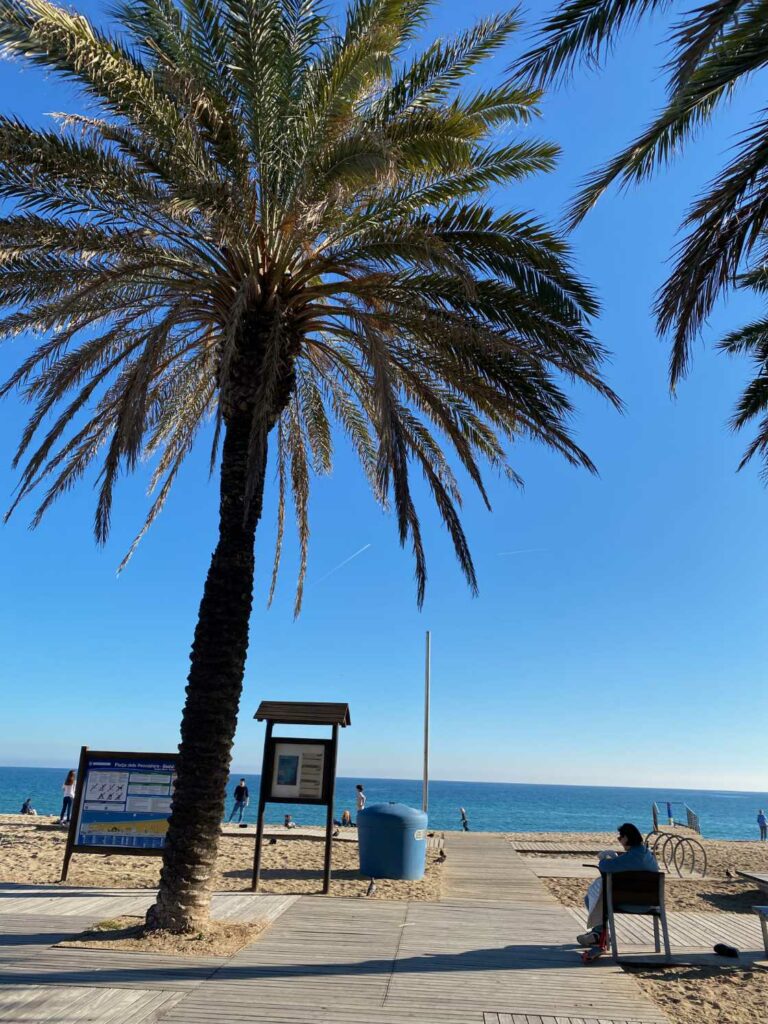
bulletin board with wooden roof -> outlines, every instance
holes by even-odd
[[[252,890],[257,890],[259,884],[266,804],[270,802],[323,805],[327,807],[323,893],[327,893],[330,887],[333,815],[338,739],[338,730],[351,724],[348,703],[263,701],[254,715],[256,721],[266,721],[266,730],[260,788],[257,829],[252,884]],[[273,736],[274,725],[292,725],[331,726],[332,732],[330,738],[286,736]]]

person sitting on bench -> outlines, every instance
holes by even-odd
[[[634,824],[624,823],[618,827],[618,838],[624,852],[618,856],[611,850],[602,854],[598,865],[600,872],[606,874],[629,871],[645,871],[658,873],[659,869],[655,856],[646,846],[640,832]],[[603,923],[603,903],[602,878],[597,878],[590,886],[584,901],[589,913],[587,924],[588,931],[577,936],[578,943],[583,946],[593,946],[600,942]]]

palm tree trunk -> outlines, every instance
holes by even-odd
[[[267,457],[267,431],[256,454],[251,450],[254,401],[233,402],[224,415],[226,424],[222,451],[218,542],[209,568],[190,657],[191,662],[182,721],[178,780],[173,801],[157,902],[147,913],[147,926],[180,932],[196,930],[206,922],[229,775],[230,757],[236,726],[248,643],[249,621],[252,605],[255,530],[261,514]],[[249,501],[249,448],[254,462],[255,488]],[[253,377],[247,390],[253,393]]]

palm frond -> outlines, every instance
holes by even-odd
[[[121,477],[150,466],[149,509],[120,569],[162,510],[201,430],[211,442],[210,466],[237,448],[238,474],[222,474],[222,514],[237,533],[261,516],[268,450],[273,453],[277,530],[269,602],[276,592],[289,504],[295,512],[300,553],[294,611],[300,612],[309,560],[311,480],[331,470],[334,444],[347,439],[377,502],[394,513],[399,540],[414,553],[417,603],[424,601],[428,565],[412,474],[421,474],[473,593],[478,580],[461,519],[460,473],[490,507],[486,468],[519,485],[510,457],[510,442],[527,436],[589,471],[595,468],[572,434],[569,385],[575,381],[620,405],[601,375],[606,353],[590,329],[598,301],[573,268],[572,253],[563,237],[528,212],[494,212],[487,194],[554,167],[556,146],[509,133],[538,114],[539,91],[508,78],[480,89],[467,88],[479,65],[506,44],[519,19],[515,9],[421,49],[417,43],[433,0],[352,0],[341,26],[314,0],[116,0],[117,37],[45,0],[0,0],[0,44],[5,54],[74,81],[89,99],[88,112],[57,114],[51,131],[0,115],[0,338],[34,338],[0,389],[0,396],[16,390],[31,406],[15,458],[21,476],[12,508],[38,492],[33,526],[84,476],[96,483],[95,534],[106,540]]]
[[[544,85],[571,75],[580,62],[595,66],[600,64],[615,42],[620,32],[638,21],[649,12],[663,11],[670,6],[670,0],[565,0],[553,15],[541,24],[538,31],[541,42],[525,54],[515,65],[513,70],[523,80]]]

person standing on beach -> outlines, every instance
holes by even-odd
[[[760,831],[760,840],[764,841],[768,840],[768,821],[762,809],[759,809],[757,817],[757,821]]]
[[[235,814],[239,814],[238,822],[242,823],[244,813],[249,801],[249,792],[245,778],[241,778],[234,791],[234,805],[229,819],[230,823]]]
[[[60,815],[59,824],[66,824],[70,821],[75,794],[76,782],[76,774],[74,770],[70,770],[66,777],[62,786],[63,798],[62,808]]]
[[[363,786],[360,784],[356,784],[356,810],[358,815],[365,807],[366,801],[366,797]]]

